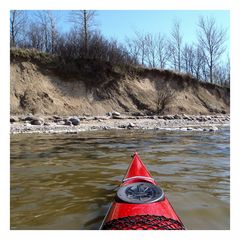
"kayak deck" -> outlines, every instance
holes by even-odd
[[[103,226],[102,230],[184,230],[182,223],[176,220],[170,219],[172,218],[167,218],[163,216],[149,215],[133,215],[135,216],[131,216],[123,218],[115,219],[111,221],[106,222]]]
[[[185,229],[183,224],[171,205],[161,188],[157,186],[157,184],[144,164],[141,160],[137,153],[135,153],[131,163],[116,195],[115,200],[112,204],[102,224],[101,229],[106,230],[170,230],[168,229],[177,230],[181,230]]]

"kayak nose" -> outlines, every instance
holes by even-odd
[[[181,221],[175,212],[161,188],[157,186],[157,184],[154,180],[144,164],[143,163],[137,153],[134,153],[133,158],[121,185],[109,210],[104,219],[100,229],[109,230],[164,230],[170,229],[183,230],[185,228]]]
[[[131,179],[131,180],[136,179],[140,179],[151,182],[154,182],[154,180],[144,164],[140,158],[137,152],[136,151],[133,155],[133,158],[131,163],[123,180],[123,182],[125,182]]]
[[[114,201],[104,219],[100,229],[109,230],[161,230],[170,229],[183,230],[185,228],[169,202],[162,189],[156,183],[138,155],[137,153],[134,153],[132,161],[123,180],[123,182],[118,190]]]

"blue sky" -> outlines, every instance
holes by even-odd
[[[134,31],[137,30],[143,32],[156,33],[160,32],[167,35],[171,32],[172,25],[174,20],[176,19],[180,21],[183,34],[184,40],[190,42],[196,40],[196,25],[198,21],[199,16],[210,16],[214,17],[219,25],[225,27],[223,28],[229,29],[229,11],[180,11],[178,10],[174,11],[160,10],[158,11],[154,10],[152,11],[99,11],[97,18],[100,23],[100,27],[104,35],[108,37],[113,37],[123,41],[126,35],[130,37],[134,35]]]
[[[121,42],[125,42],[126,36],[132,38],[136,30],[141,32],[152,33],[157,33],[161,32],[167,36],[171,31],[172,26],[175,19],[179,20],[181,24],[181,29],[184,37],[184,41],[189,42],[195,41],[197,36],[196,31],[196,27],[199,17],[199,16],[210,17],[214,17],[218,25],[228,30],[228,34],[229,36],[230,20],[230,15],[229,11],[218,11],[208,10],[210,11],[192,10],[185,11],[177,10],[103,10],[97,10],[96,22],[98,23],[98,27],[106,38],[115,38]],[[65,21],[69,12],[70,11],[61,11],[62,21],[61,25],[62,29],[66,30],[69,28],[69,24]]]

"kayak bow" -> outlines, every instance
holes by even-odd
[[[161,188],[157,186],[157,184],[139,157],[137,153],[135,153],[131,163],[116,195],[115,200],[112,204],[104,220],[100,229],[107,230],[171,230],[169,229],[178,230],[184,230],[185,228],[183,224],[177,215]]]

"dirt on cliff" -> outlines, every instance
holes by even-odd
[[[26,114],[30,113],[44,115],[50,115],[54,114],[63,115],[104,115],[108,112],[113,111],[117,111],[121,113],[127,113],[140,112],[158,114],[203,114],[228,113],[230,108],[230,92],[229,88],[199,81],[188,75],[166,70],[162,70],[141,68],[124,68],[124,70],[118,66],[112,66],[111,63],[102,63],[95,60],[82,60],[76,61],[66,71],[66,63],[58,63],[58,67],[46,63],[44,64],[31,58],[11,56],[10,106],[11,114]]]

